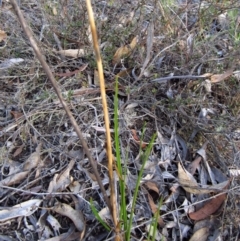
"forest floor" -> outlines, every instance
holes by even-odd
[[[105,1],[95,0],[93,6],[104,70],[113,151],[115,157],[114,128],[114,97],[116,79],[119,83],[118,104],[119,138],[122,164],[126,170],[125,183],[127,195],[127,213],[131,212],[133,194],[141,165],[140,154],[156,132],[156,138],[144,169],[135,207],[130,240],[152,240],[149,230],[156,210],[160,213],[155,240],[240,240],[240,194],[239,190],[240,158],[240,1],[166,1],[119,0]],[[87,240],[114,240],[114,232],[111,219],[95,176],[76,133],[71,124],[28,40],[9,1],[0,1],[0,189],[0,240],[6,241],[25,240]],[[99,78],[85,2],[80,0],[64,0],[60,1],[44,0],[22,0],[18,4],[56,80],[62,93],[83,134],[108,194],[110,193],[105,142],[105,128],[99,84]],[[93,204],[102,220],[111,227],[113,231],[107,231],[92,212]],[[119,206],[118,178],[122,178],[116,170],[116,189]]]

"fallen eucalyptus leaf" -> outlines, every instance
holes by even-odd
[[[196,231],[190,239],[189,241],[206,241],[208,237],[209,233],[209,228],[207,227],[203,227],[205,228],[202,228]]]
[[[64,203],[57,202],[52,209],[54,211],[58,213],[71,219],[75,225],[78,230],[78,231],[82,232],[84,229],[84,221],[83,216],[80,210],[76,210],[74,209],[70,206]]]
[[[0,222],[3,222],[8,220],[11,219],[19,217],[28,216],[34,213],[39,207],[42,201],[43,200],[37,199],[32,199],[25,202],[23,202],[7,209],[3,210],[0,211]]]
[[[48,190],[49,193],[62,191],[66,189],[66,187],[68,187],[72,181],[72,177],[70,176],[70,172],[73,167],[75,163],[74,159],[73,161],[72,159],[68,165],[65,170],[64,170],[59,174],[54,175],[54,177],[52,181],[51,181],[49,185]]]

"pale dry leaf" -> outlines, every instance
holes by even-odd
[[[77,193],[80,191],[81,187],[80,183],[78,181],[74,181],[69,185],[69,189],[72,191],[70,192]]]
[[[18,184],[24,180],[27,176],[29,172],[30,171],[23,171],[25,172],[16,173],[11,175],[7,177],[1,181],[0,182],[0,186],[11,186],[17,184]]]
[[[94,85],[98,87],[99,85],[100,87],[99,75],[98,71],[95,69],[94,72]]]
[[[192,206],[191,202],[189,202],[187,198],[185,198],[181,206],[182,207],[183,207],[186,214],[192,212],[194,212],[195,211],[193,206]]]
[[[203,227],[205,228],[202,228],[196,231],[190,239],[189,241],[206,241],[208,237],[209,233],[209,228],[207,227]]]
[[[187,55],[188,59],[190,59],[193,52],[194,38],[194,34],[193,33],[189,35],[187,39]]]
[[[10,58],[12,59],[3,60],[5,61],[1,62],[0,67],[0,69],[7,69],[12,67],[24,61],[24,59],[20,58]]]
[[[35,152],[33,152],[23,164],[23,169],[21,170],[26,171],[30,171],[38,165],[41,159],[40,156],[40,151],[42,146],[41,142],[37,147]]]
[[[54,5],[52,8],[52,12],[55,17],[57,14],[57,9]]]
[[[55,234],[59,235],[60,233],[60,228],[62,228],[60,224],[56,218],[49,214],[47,217],[46,221],[47,219],[47,221],[51,226],[55,233]]]
[[[68,57],[72,57],[74,58],[81,57],[85,56],[85,52],[84,49],[66,49],[68,50],[64,50],[56,51],[56,53],[58,53]]]
[[[20,146],[14,151],[13,156],[14,157],[15,157],[22,153],[22,151],[25,145],[23,144]]]
[[[229,172],[232,177],[236,177],[240,176],[240,169],[230,169]]]
[[[201,148],[197,151],[197,155],[198,153],[201,157],[202,155],[202,157],[205,161],[207,159],[206,156],[206,151],[208,142],[205,142]],[[207,108],[207,112],[211,112],[212,114],[212,110],[208,109]]]
[[[199,186],[195,179],[192,175],[191,173],[190,173],[182,167],[182,165],[179,161],[178,166],[178,176],[179,182],[187,192],[192,193],[196,193],[196,189],[200,187]]]
[[[152,48],[153,46],[154,29],[154,24],[155,23],[151,22],[148,27],[147,36],[147,44],[146,42],[147,47],[146,56],[145,60],[141,69],[141,72],[139,76],[138,77],[139,80],[142,76],[150,60]]]
[[[108,208],[109,207],[106,207],[102,209],[98,212],[98,214],[101,218],[102,219],[106,221],[107,220],[111,220],[111,214]]]
[[[207,93],[211,93],[212,91],[212,85],[210,80],[209,79],[205,79],[203,83],[202,82],[202,86],[204,86]]]
[[[233,74],[233,69],[230,69],[225,72],[226,73],[220,74],[212,75],[210,79],[211,81],[211,83],[217,83],[224,80],[229,77]]]
[[[53,192],[65,190],[69,185],[72,181],[72,177],[69,174],[73,167],[75,163],[75,161],[73,160],[71,160],[66,168],[59,174],[54,175],[53,179],[49,184],[48,188],[48,192],[51,193]]]
[[[7,38],[7,34],[4,32],[6,31],[0,30],[0,42],[6,39]]]
[[[87,31],[86,32],[87,37],[88,35],[88,40],[91,45],[93,44],[93,41],[91,31],[91,27],[89,24]]]
[[[0,210],[0,222],[3,222],[14,218],[28,216],[34,213],[39,207],[42,201],[43,200],[37,199],[32,199],[25,202],[23,202],[12,207],[9,207],[3,210]]]
[[[85,226],[84,223],[84,219],[82,214],[80,210],[76,210],[74,209],[70,206],[68,204],[57,202],[52,209],[54,211],[58,213],[71,219],[73,223],[74,223],[76,228],[81,232],[83,231]]]
[[[136,46],[138,41],[138,36],[134,37],[133,39],[129,45],[123,46],[119,48],[118,48],[113,57],[113,63],[114,65],[119,63],[121,59],[128,56]]]
[[[71,160],[66,168],[59,174],[54,175],[54,177],[52,181],[50,183],[48,188],[48,192],[50,193],[64,190],[69,186],[72,181],[72,177],[70,176],[70,172],[73,167],[75,163],[75,161],[73,160]]]
[[[1,168],[1,173],[5,176],[9,176],[20,171],[21,169],[21,163],[16,161],[10,160],[12,159],[7,159],[4,163]]]
[[[197,168],[198,168],[200,163],[202,160],[206,160],[206,150],[208,142],[206,142],[202,147],[202,148],[197,151],[198,156],[196,157],[192,163],[190,163],[190,164],[186,169],[187,171],[193,175],[193,173],[194,175]]]

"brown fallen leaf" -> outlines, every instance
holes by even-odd
[[[136,36],[136,38],[135,36],[129,45],[127,45],[123,46],[119,48],[118,48],[113,57],[113,63],[114,65],[119,63],[121,59],[122,58],[128,56],[136,46],[136,45],[138,41],[138,36]]]
[[[197,211],[192,213],[189,213],[189,217],[194,220],[198,221],[204,219],[208,217],[214,213],[220,208],[222,204],[225,200],[228,194],[224,193],[219,195],[215,197],[214,197],[201,208]],[[230,183],[230,179],[224,189],[226,190]]]
[[[143,184],[149,189],[157,193],[158,194],[159,194],[159,190],[155,182],[149,181],[148,181]]]
[[[12,114],[15,120],[23,116],[23,113],[22,112],[14,111],[9,112]]]
[[[220,74],[212,75],[210,79],[211,81],[211,83],[217,83],[224,80],[233,74],[233,68],[230,69],[225,72],[226,73]]]
[[[6,39],[7,37],[7,33],[6,35],[5,31],[0,30],[0,42]]]
[[[197,156],[194,160],[194,161],[190,163],[186,169],[190,174],[194,175],[196,171],[197,168],[202,160],[202,157],[201,156]]]
[[[131,129],[131,132],[133,136],[133,138],[137,143],[138,144],[140,145],[141,142],[139,138],[135,129]],[[146,148],[146,147],[148,143],[144,142],[142,142],[141,148]]]
[[[15,157],[22,153],[23,147],[24,149],[24,144],[23,144],[17,148],[14,152],[13,157]]]
[[[148,192],[148,199],[151,210],[154,215],[158,210],[150,194]],[[158,223],[160,227],[164,227],[165,225],[165,224],[162,218],[159,216],[158,219]]]

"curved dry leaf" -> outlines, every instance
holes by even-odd
[[[189,217],[194,220],[201,220],[206,218],[214,213],[220,208],[222,204],[225,200],[227,196],[224,192],[223,194],[217,196],[213,198],[208,202],[201,208],[197,211],[189,214]],[[224,189],[228,188],[227,187],[230,183],[229,179],[227,184]]]
[[[198,190],[199,186],[195,179],[192,175],[191,173],[190,173],[182,167],[182,165],[179,161],[178,166],[178,176],[179,182],[187,192],[195,194]]]
[[[0,182],[0,186],[9,186],[20,183],[20,182],[26,178],[29,172],[30,171],[23,171],[25,172],[16,173],[12,175],[7,177]]]
[[[211,83],[217,83],[224,80],[229,77],[233,74],[233,68],[228,70],[224,73],[222,74],[220,74],[212,75],[210,79],[211,81]]]
[[[129,45],[127,45],[123,46],[119,48],[118,48],[113,57],[113,63],[114,65],[120,62],[121,58],[128,56],[136,46],[136,45],[138,41],[138,36],[136,36],[136,38],[135,36]]]
[[[42,146],[41,142],[37,147],[35,152],[31,154],[28,158],[23,164],[23,171],[32,171],[30,170],[34,168],[39,164],[40,160],[40,151]]]
[[[207,227],[203,227],[205,228],[202,228],[196,231],[190,239],[189,241],[206,241],[208,237],[209,233],[209,228]]]
[[[3,222],[8,220],[11,219],[24,216],[28,216],[32,214],[37,210],[40,205],[42,201],[43,200],[37,199],[32,199],[14,206],[9,208],[5,210],[1,210],[0,213],[0,222]]]
[[[52,181],[51,181],[49,185],[48,190],[49,193],[65,190],[69,185],[72,181],[72,177],[70,176],[70,172],[73,167],[75,163],[74,159],[73,161],[72,159],[68,165],[65,170],[64,170],[59,174],[54,175],[54,177]]]
[[[60,234],[60,228],[62,228],[60,224],[56,218],[51,215],[48,215],[46,221],[47,219],[47,221],[51,226],[55,233]]]
[[[197,156],[194,160],[194,161],[191,162],[186,169],[190,174],[194,175],[196,171],[196,170],[199,166],[200,162],[202,161],[202,157],[201,156]]]
[[[78,230],[78,231],[82,232],[84,229],[84,221],[83,216],[81,212],[81,211],[73,209],[72,207],[64,203],[57,202],[53,208],[52,210],[58,213],[71,219],[75,225]]]
[[[185,190],[186,191],[193,194],[206,194],[218,191],[222,191],[226,186],[229,182],[228,180],[218,184],[210,185],[205,185],[201,187],[198,184],[194,178],[191,173],[190,173],[182,167],[182,165],[179,161],[178,166],[178,174],[179,182]]]

